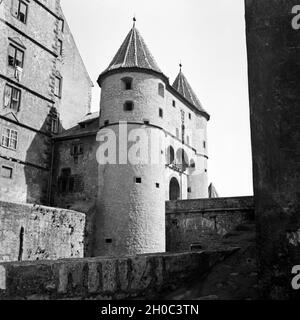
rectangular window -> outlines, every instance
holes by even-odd
[[[164,85],[161,83],[159,83],[158,88],[158,94],[162,97],[164,97]]]
[[[62,88],[62,78],[57,76],[55,76],[55,81],[54,92],[55,96],[59,97],[60,98],[61,98]]]
[[[156,188],[160,188],[160,184],[158,183],[156,183]]]
[[[134,107],[134,105],[132,101],[127,101],[126,103],[125,101],[124,107],[124,111],[128,112],[133,111]]]
[[[159,111],[159,117],[163,118],[163,109],[160,108]]]
[[[64,32],[64,20],[60,19],[59,22],[59,31]]]
[[[14,130],[7,128],[3,128],[2,133],[1,145],[6,148],[16,150],[17,146],[18,132],[15,130]]]
[[[191,187],[189,187],[187,191],[189,192],[187,193],[191,193],[192,191]]]
[[[1,171],[1,176],[8,179],[12,179],[13,171],[14,170],[10,167],[4,166],[2,166]]]
[[[20,107],[21,95],[21,90],[18,89],[9,85],[7,85],[5,86],[4,95],[4,108],[8,108],[13,110],[16,112],[18,112]]]
[[[176,101],[174,99],[172,103],[173,107],[176,107]]]
[[[11,44],[9,45],[8,54],[8,65],[14,67],[18,67],[23,68],[24,58],[24,51]]]
[[[109,124],[109,120],[106,120],[104,123],[105,126],[108,126]]]
[[[80,143],[75,143],[77,144],[73,144],[71,147],[71,155],[75,156],[82,155],[83,153],[83,145]]]
[[[62,40],[58,39],[58,47],[57,51],[58,49],[58,54],[61,55],[62,55],[63,44]]]
[[[135,183],[140,184],[142,183],[142,178],[138,177],[136,178],[135,179]]]
[[[54,115],[51,118],[51,133],[57,134],[58,132],[58,128],[59,124],[58,117]]]
[[[191,121],[192,118],[191,113],[189,113],[189,118]]]
[[[28,10],[28,5],[23,1],[19,1],[19,5],[18,9],[17,18],[19,20],[23,23],[26,24],[27,20]]]
[[[203,148],[206,149],[206,141],[203,141]]]

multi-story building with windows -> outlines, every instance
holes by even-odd
[[[90,111],[91,92],[92,84],[81,58],[61,8],[59,0],[0,0],[0,200],[19,202],[42,203],[47,204],[49,200],[54,155],[53,150],[52,137],[75,125],[80,119]]]

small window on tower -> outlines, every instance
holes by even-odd
[[[142,182],[142,178],[138,177],[135,178],[135,183],[137,184],[141,184]]]
[[[192,191],[191,187],[189,187],[187,191],[189,192],[187,193],[191,193]]]
[[[189,113],[189,114],[189,118],[191,121],[192,117],[191,113]]]
[[[158,92],[160,96],[164,97],[164,85],[161,83],[159,83],[158,88]]]
[[[123,85],[123,89],[126,90],[132,90],[132,86],[133,80],[132,78],[127,77],[122,79]]]
[[[109,124],[109,120],[107,120],[104,122],[104,126],[108,126]]]
[[[159,111],[159,117],[163,118],[163,109],[160,108]]]
[[[126,101],[124,105],[124,111],[128,112],[133,111],[134,107],[134,103],[131,101]]]
[[[203,141],[203,148],[206,149],[206,141]]]
[[[172,103],[173,107],[176,107],[176,101],[174,99]]]

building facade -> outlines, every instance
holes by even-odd
[[[92,83],[88,75],[62,11],[59,0],[28,1],[24,0],[2,0],[0,4],[0,141],[0,200],[15,202],[21,202],[49,204],[54,157],[52,138],[76,124],[90,109]]]

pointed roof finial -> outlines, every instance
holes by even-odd
[[[182,67],[183,67],[181,60],[179,65],[180,69],[180,73],[182,71]]]
[[[133,27],[135,27],[135,24],[137,20],[136,19],[136,15],[134,13],[133,22]]]

